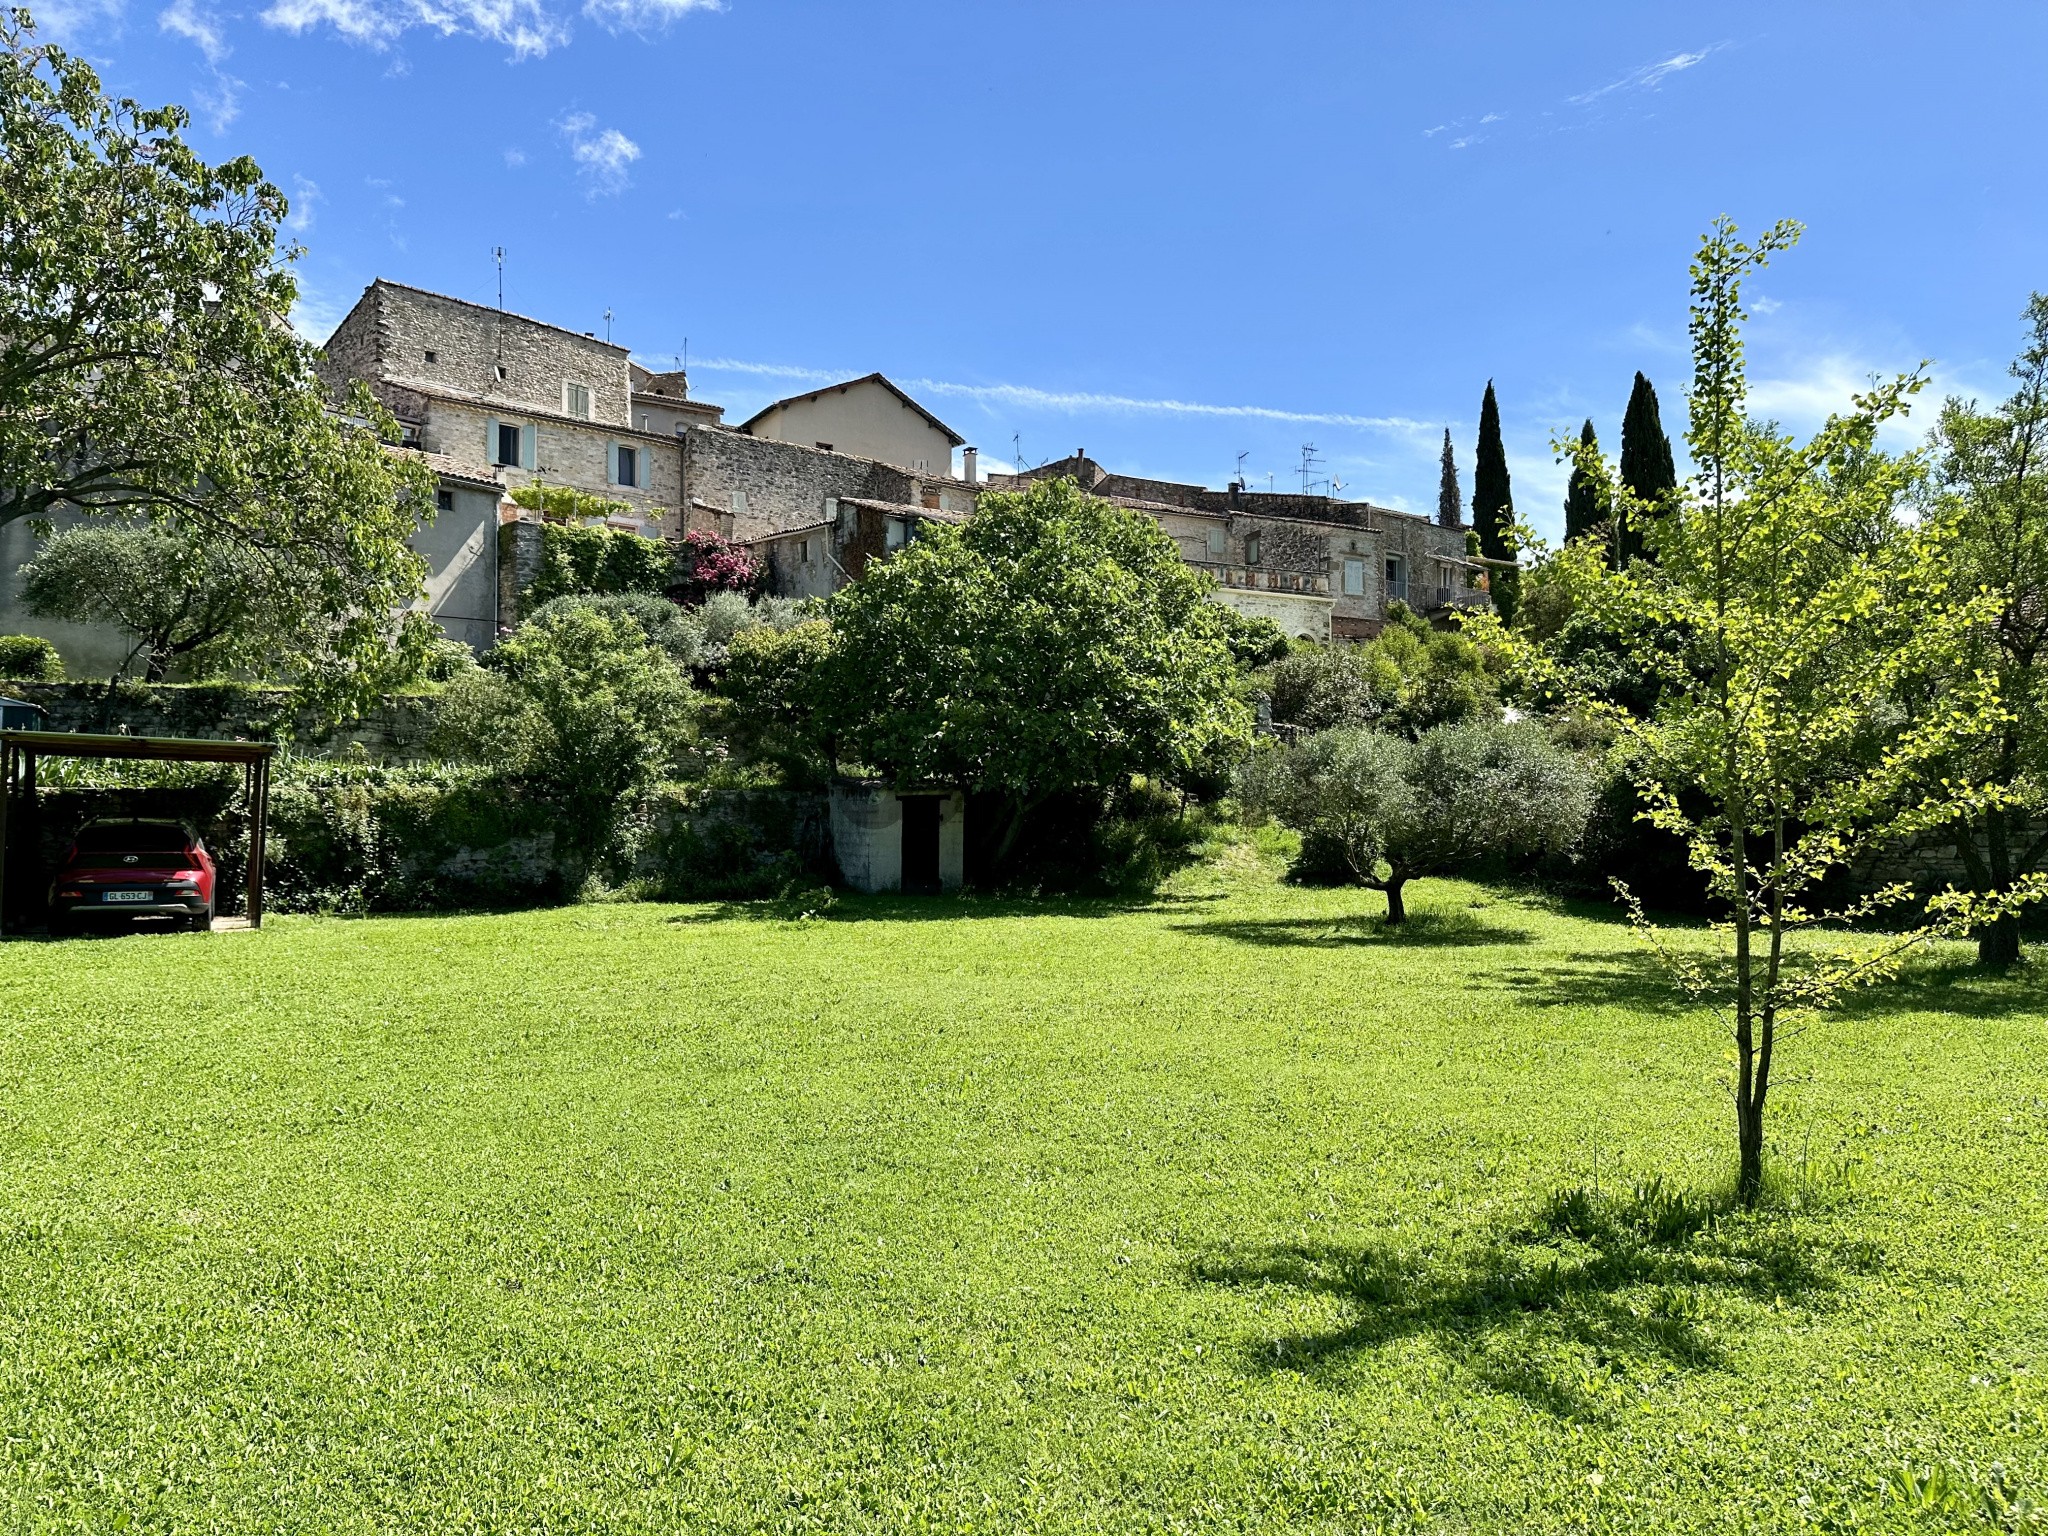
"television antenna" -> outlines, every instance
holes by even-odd
[[[1236,456],[1236,466],[1235,481],[1241,486],[1245,483],[1244,461],[1248,456],[1249,450],[1239,452]]]
[[[613,317],[613,310],[607,306],[603,316],[605,323],[607,345],[612,342],[611,324]]]
[[[1312,442],[1302,445],[1302,458],[1300,468],[1303,496],[1310,494],[1311,475],[1313,468],[1324,462],[1316,456],[1316,447]]]
[[[504,307],[504,273],[505,249],[502,245],[494,246],[493,253],[497,275],[497,307],[501,312]]]

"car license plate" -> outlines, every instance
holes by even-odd
[[[148,903],[154,899],[154,893],[144,890],[112,890],[103,893],[103,901],[107,903]]]

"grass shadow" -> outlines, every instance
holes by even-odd
[[[1424,911],[1413,913],[1404,924],[1390,925],[1380,916],[1302,918],[1198,922],[1173,925],[1177,931],[1264,947],[1341,948],[1359,946],[1403,948],[1468,947],[1530,943],[1533,935],[1527,930],[1489,922],[1468,911],[1446,912]]]
[[[674,925],[699,925],[735,921],[786,921],[803,918],[830,923],[953,921],[1006,918],[1059,917],[1093,919],[1194,909],[1228,899],[1226,893],[1174,894],[1128,897],[1041,897],[963,893],[924,895],[845,893],[821,887],[814,891],[757,900],[729,900],[707,904],[703,909],[671,915],[666,921]]]
[[[1193,1282],[1244,1291],[1282,1290],[1335,1299],[1346,1315],[1327,1330],[1278,1336],[1251,1347],[1251,1369],[1312,1373],[1412,1337],[1426,1337],[1487,1385],[1560,1417],[1601,1418],[1620,1389],[1675,1372],[1719,1369],[1726,1363],[1714,1316],[1733,1302],[1790,1305],[1833,1289],[1833,1271],[1782,1219],[1731,1212],[1722,1201],[1671,1190],[1653,1179],[1620,1196],[1575,1188],[1554,1194],[1526,1225],[1480,1238],[1451,1254],[1366,1245],[1289,1245],[1247,1255],[1228,1251],[1203,1257],[1190,1268]]]

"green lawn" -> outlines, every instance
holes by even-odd
[[[0,1527],[10,1531],[1473,1530],[1886,1528],[1911,1521],[1879,1483],[1901,1464],[1938,1470],[1960,1530],[1990,1483],[2048,1502],[2048,988],[1976,980],[1947,952],[1905,986],[1793,1043],[1774,1128],[1793,1198],[1767,1215],[1702,1223],[1733,1155],[1716,1028],[1675,1006],[1622,924],[1469,885],[1424,882],[1405,938],[1356,921],[1379,897],[1285,888],[1243,847],[1145,907],[853,901],[808,922],[706,908],[599,906],[465,919],[277,920],[260,933],[0,947]]]

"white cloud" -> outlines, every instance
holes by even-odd
[[[185,38],[195,44],[210,63],[218,65],[230,52],[218,17],[202,9],[192,0],[176,0],[158,16],[159,29]]]
[[[524,151],[517,147],[508,147],[503,152],[503,159],[507,167],[515,169],[525,166],[527,156]]]
[[[303,339],[316,345],[323,345],[346,314],[348,306],[336,303],[302,280],[289,320],[294,331]]]
[[[1639,67],[1602,87],[1568,98],[1574,105],[1587,105],[1620,91],[1656,89],[1667,76],[1695,67],[1726,44],[1714,44],[1698,50],[1678,53],[1659,61]]]
[[[1506,113],[1488,113],[1479,120],[1482,126],[1505,120]]]
[[[213,134],[223,134],[239,115],[241,94],[245,81],[215,68],[211,87],[194,87],[192,94],[195,107],[206,118]]]
[[[1783,307],[1782,301],[1760,296],[1751,300],[1748,307],[1751,314],[1767,316],[1775,313]]]
[[[311,228],[314,220],[314,207],[322,196],[317,184],[302,176],[294,175],[293,179],[294,187],[291,199],[291,211],[285,222],[287,228],[298,234],[303,234]]]
[[[1169,398],[1145,398],[1095,392],[1052,391],[1015,384],[973,385],[922,378],[899,380],[907,390],[1017,409],[1063,413],[1139,413],[1175,416],[1250,419],[1296,424],[1332,425],[1403,434],[1438,433],[1442,428],[1406,418],[1289,410],[1272,406],[1200,403]],[[693,362],[692,372],[728,373],[809,383],[830,383],[859,376],[855,370],[836,371],[725,358],[707,358]]]
[[[583,15],[614,31],[627,30],[639,32],[656,30],[693,11],[722,11],[725,7],[721,0],[584,0]]]
[[[515,59],[538,57],[569,40],[569,25],[539,0],[276,0],[260,17],[267,24],[296,34],[329,25],[346,40],[377,49],[387,48],[408,30],[424,28],[446,36],[467,35],[507,46]]]
[[[1426,137],[1432,137],[1447,130],[1449,124],[1439,124],[1435,126],[1424,130],[1422,136]]]
[[[594,115],[586,112],[572,113],[560,121],[559,126],[570,142],[571,153],[591,197],[619,194],[629,183],[629,166],[641,156],[640,147],[615,128],[598,129]]]
[[[422,29],[448,36],[466,35],[508,47],[514,59],[538,58],[571,41],[572,15],[559,0],[274,0],[261,17],[265,23],[297,34],[328,25],[346,40],[377,49],[388,48],[409,30]],[[691,12],[723,10],[722,0],[584,0],[580,14],[610,31],[652,32]]]
[[[124,9],[123,0],[44,0],[34,8],[39,34],[46,40],[75,46],[89,33],[108,26],[118,26]]]
[[[1453,150],[1462,149],[1482,140],[1483,135],[1466,135],[1452,141],[1447,147]]]

